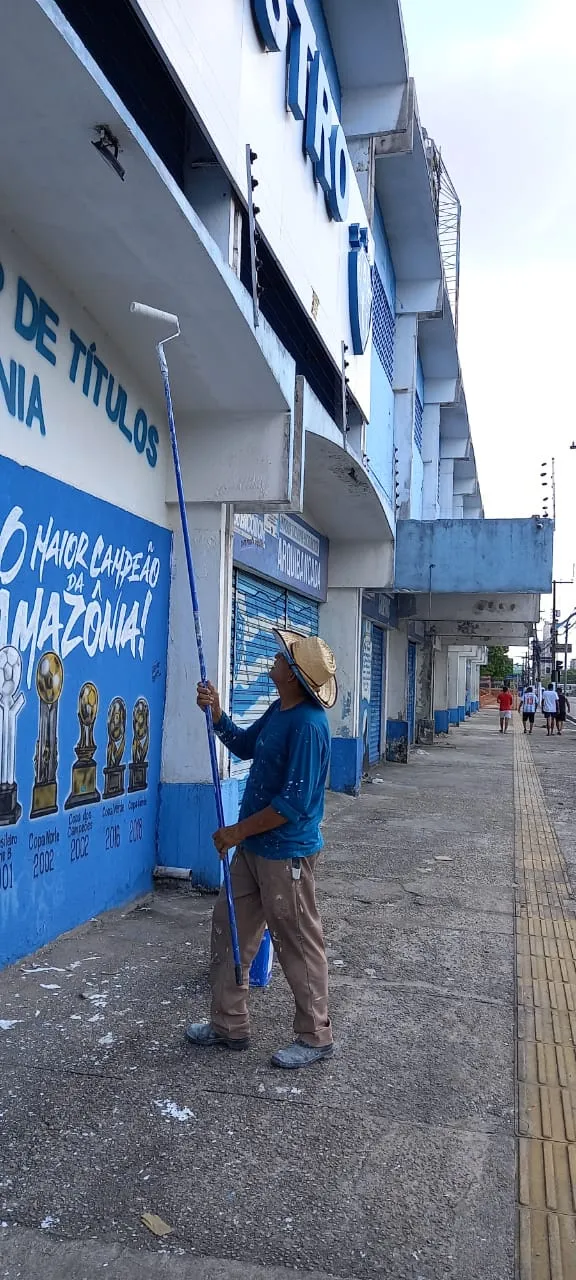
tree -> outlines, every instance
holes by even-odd
[[[488,661],[486,665],[481,668],[481,675],[489,676],[496,681],[500,681],[504,680],[512,675],[514,666],[512,659],[508,657],[508,648],[503,646],[493,646],[488,649]]]

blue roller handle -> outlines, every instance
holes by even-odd
[[[208,684],[198,598],[188,525],[170,387],[168,368],[163,343],[159,342],[156,348],[163,381],[181,519],[192,604],[201,680],[202,684]],[[231,882],[229,861],[227,855],[222,861],[236,979],[237,986],[243,985],[243,974]],[[224,812],[211,708],[207,706],[205,713],[212,778],[215,797],[218,826],[223,828],[226,824]]]

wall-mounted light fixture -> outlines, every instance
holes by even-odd
[[[118,155],[120,150],[119,141],[112,133],[108,126],[104,125],[99,125],[94,128],[98,138],[92,140],[92,144],[102,157],[122,181],[124,181],[125,175],[125,170],[118,160]]]

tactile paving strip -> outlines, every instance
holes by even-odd
[[[516,947],[518,1018],[517,1071],[519,1250],[518,1256],[520,1280],[576,1280],[576,919],[569,878],[526,737],[516,732],[514,742],[514,776],[516,903]]]

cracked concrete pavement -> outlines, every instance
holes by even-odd
[[[276,964],[270,989],[252,992],[253,1044],[246,1054],[195,1051],[182,1041],[186,1021],[206,1013],[210,898],[182,892],[165,894],[90,923],[0,974],[0,1280],[81,1280],[95,1275],[196,1280],[280,1280],[298,1268],[314,1279],[386,1276],[391,1280],[513,1280],[515,1237],[514,999],[512,742],[497,735],[493,713],[486,711],[433,748],[415,752],[409,766],[384,766],[357,799],[329,796],[319,891],[331,972],[331,1004],[338,1050],[332,1061],[302,1073],[279,1073],[268,1066],[269,1054],[291,1037],[291,998]],[[158,1239],[140,1223],[145,1210],[161,1215],[173,1231]]]

